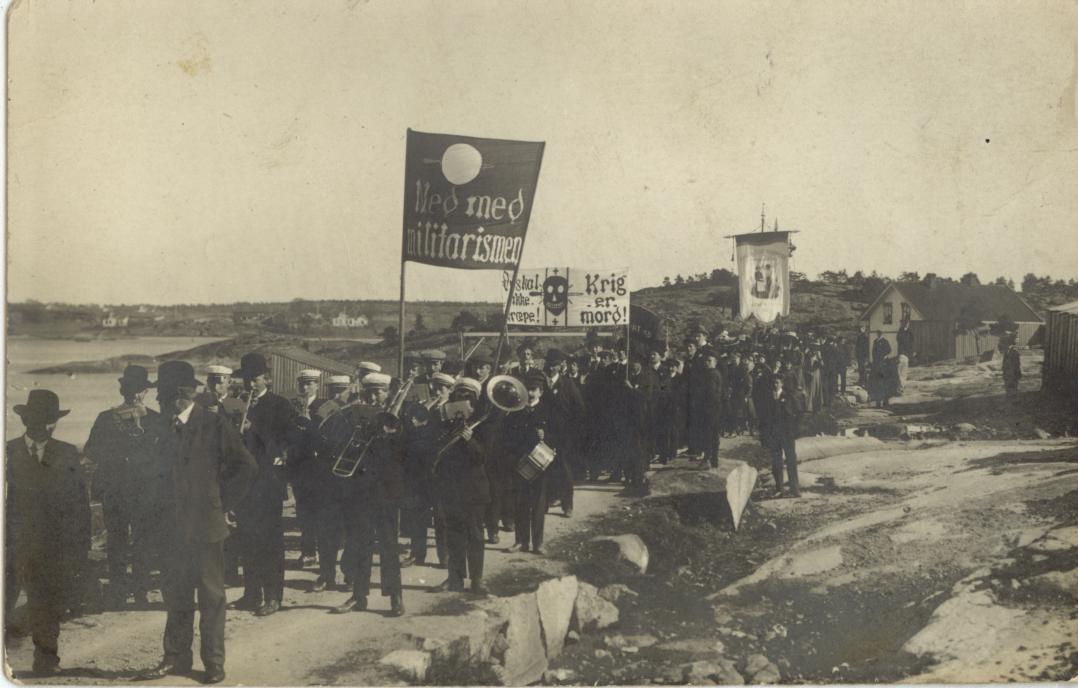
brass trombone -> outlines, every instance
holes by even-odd
[[[343,478],[352,478],[360,468],[369,448],[373,441],[382,434],[376,430],[371,432],[369,437],[362,437],[367,426],[357,423],[353,429],[348,441],[338,454],[332,468],[332,475]],[[414,381],[414,376],[410,376],[401,386],[392,399],[387,402],[384,411],[394,418],[399,419],[399,414],[408,393]]]

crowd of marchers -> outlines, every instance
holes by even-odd
[[[266,358],[256,351],[243,356],[238,370],[216,363],[197,373],[186,361],[163,362],[153,383],[146,368],[130,365],[119,380],[120,405],[100,412],[82,451],[51,436],[65,413],[54,393],[36,389],[16,408],[26,432],[7,444],[6,610],[25,591],[36,673],[49,674],[58,668],[59,620],[80,608],[90,540],[90,497],[103,503],[109,606],[146,606],[150,590],[159,586],[167,611],[161,665],[145,672],[147,679],[192,671],[194,613],[198,610],[204,681],[224,679],[224,626],[227,607],[269,617],[282,606],[286,563],[284,507],[291,489],[300,537],[297,565],[319,571],[311,591],[341,590],[335,613],[371,610],[372,569],[377,555],[380,596],[388,599],[387,615],[405,614],[401,567],[443,567],[447,576],[434,589],[486,594],[483,579],[485,545],[543,555],[545,514],[556,505],[564,518],[572,515],[575,484],[591,481],[624,482],[627,495],[646,495],[648,464],[685,456],[704,468],[718,466],[721,439],[736,434],[754,435],[771,453],[775,496],[800,496],[795,443],[804,415],[817,413],[845,392],[850,369],[880,404],[900,386],[913,337],[900,336],[898,357],[881,333],[873,343],[863,330],[854,343],[825,333],[804,334],[761,328],[736,338],[695,327],[677,348],[653,342],[629,352],[624,339],[607,346],[593,335],[577,353],[519,345],[513,360],[499,367],[484,350],[456,362],[437,349],[407,355],[401,376],[389,376],[375,363],[359,362],[353,376],[304,369],[295,380],[274,381]],[[228,605],[227,585],[242,586],[243,594]],[[146,404],[154,389],[160,412]]]

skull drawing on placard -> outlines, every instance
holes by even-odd
[[[543,285],[543,293],[544,305],[547,311],[555,316],[559,316],[566,310],[568,303],[568,290],[569,286],[568,281],[564,276],[556,275],[551,275],[546,278]]]

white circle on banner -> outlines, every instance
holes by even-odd
[[[479,174],[482,164],[482,156],[476,148],[468,144],[462,143],[457,143],[448,147],[443,155],[441,163],[443,174],[449,182],[455,185],[463,185],[475,179]]]

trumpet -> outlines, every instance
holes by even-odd
[[[366,426],[357,423],[353,429],[348,441],[341,450],[336,458],[332,470],[333,475],[343,478],[352,478],[357,472],[361,472],[360,467],[371,444],[381,433],[376,430],[371,431],[369,437],[363,437],[363,432]],[[399,414],[408,393],[414,381],[414,376],[409,376],[394,396],[385,406],[384,412],[395,419],[399,419]]]
[[[429,399],[421,404],[429,411],[434,411],[440,408],[447,402],[439,396],[436,396]]]

